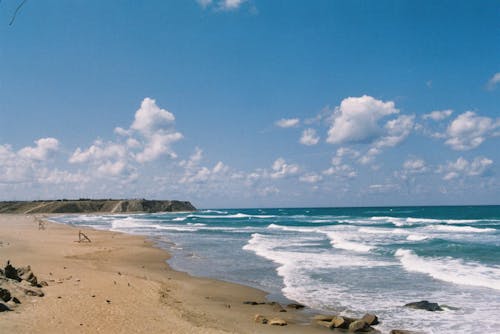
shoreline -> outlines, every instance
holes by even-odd
[[[44,297],[28,297],[11,312],[1,312],[0,331],[47,333],[52,332],[108,333],[113,332],[138,333],[146,331],[168,333],[323,333],[328,329],[310,325],[311,321],[308,313],[286,308],[286,312],[280,312],[278,307],[269,303],[258,305],[247,305],[245,301],[267,302],[267,292],[243,285],[212,279],[195,277],[183,272],[173,270],[166,262],[170,257],[169,253],[144,236],[131,235],[119,232],[83,228],[47,221],[45,230],[39,230],[33,216],[18,214],[0,214],[0,246],[2,267],[9,260],[16,267],[30,265],[39,281],[45,280],[50,285],[43,287]],[[289,324],[284,327],[265,325],[253,321],[257,313],[269,318],[282,318]],[[91,238],[92,243],[77,243],[79,229]]]

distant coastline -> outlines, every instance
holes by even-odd
[[[49,200],[23,201],[0,201],[0,213],[44,214],[45,213],[132,213],[134,212],[139,213],[144,212],[148,213],[163,212],[197,211],[196,209],[189,201],[169,200],[124,199],[91,199],[84,198],[75,200],[71,199]]]

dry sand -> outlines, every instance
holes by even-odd
[[[243,301],[265,301],[265,293],[256,289],[214,280],[197,278],[172,270],[166,263],[168,253],[153,246],[151,242],[142,237],[107,231],[83,230],[91,239],[92,243],[77,243],[79,229],[66,225],[47,223],[45,230],[39,230],[38,225],[32,217],[25,215],[0,215],[0,266],[4,266],[8,259],[15,267],[30,265],[38,280],[48,282],[49,286],[43,287],[44,297],[23,296],[22,304],[12,311],[0,313],[0,333],[319,333],[332,332],[327,329],[306,325],[307,316],[296,311],[276,312],[271,305],[244,305]],[[258,312],[268,318],[279,317],[288,321],[289,326],[279,327],[254,323],[254,317]]]

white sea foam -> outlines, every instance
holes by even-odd
[[[436,279],[456,284],[483,287],[500,290],[500,266],[487,266],[474,262],[465,262],[461,260],[448,257],[444,258],[435,257],[431,258],[425,257],[420,257],[410,250],[402,249],[398,249],[395,254],[399,259],[404,268],[408,271],[415,272],[425,273]]]
[[[173,219],[171,220],[173,221],[184,221],[188,218],[184,217],[177,217]]]
[[[498,220],[485,219],[487,220],[469,219],[442,219],[420,218],[411,217],[403,218],[399,217],[383,216],[375,216],[370,218],[371,221],[382,222],[386,222],[391,223],[398,227],[405,226],[410,226],[420,224],[427,224],[425,225],[434,224],[440,224],[444,223],[449,224],[467,224],[490,221],[488,222],[495,222]]]
[[[252,215],[241,213],[235,213],[237,214],[223,215],[225,214],[217,215],[207,215],[191,214],[186,217],[190,218],[211,219],[236,219],[249,218],[247,219],[256,218],[264,219],[269,218],[273,218],[277,216],[271,215]]]
[[[432,230],[444,232],[465,233],[487,233],[496,232],[496,230],[492,228],[479,228],[468,226],[464,226],[442,225],[432,225],[434,226],[430,226],[426,227],[427,229]]]
[[[327,235],[330,240],[331,245],[336,248],[341,249],[362,253],[368,253],[376,247],[371,246],[358,242],[346,239],[343,235],[337,232],[328,232]]]
[[[421,241],[429,239],[429,236],[421,234],[409,234],[406,239],[409,241]]]

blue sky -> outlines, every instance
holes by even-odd
[[[20,1],[4,0],[0,5],[0,199],[23,199],[99,197],[185,198],[200,207],[323,206],[455,204],[499,204],[500,72],[500,6],[498,1],[272,1],[249,0],[107,1],[27,1],[11,26],[9,22]]]

